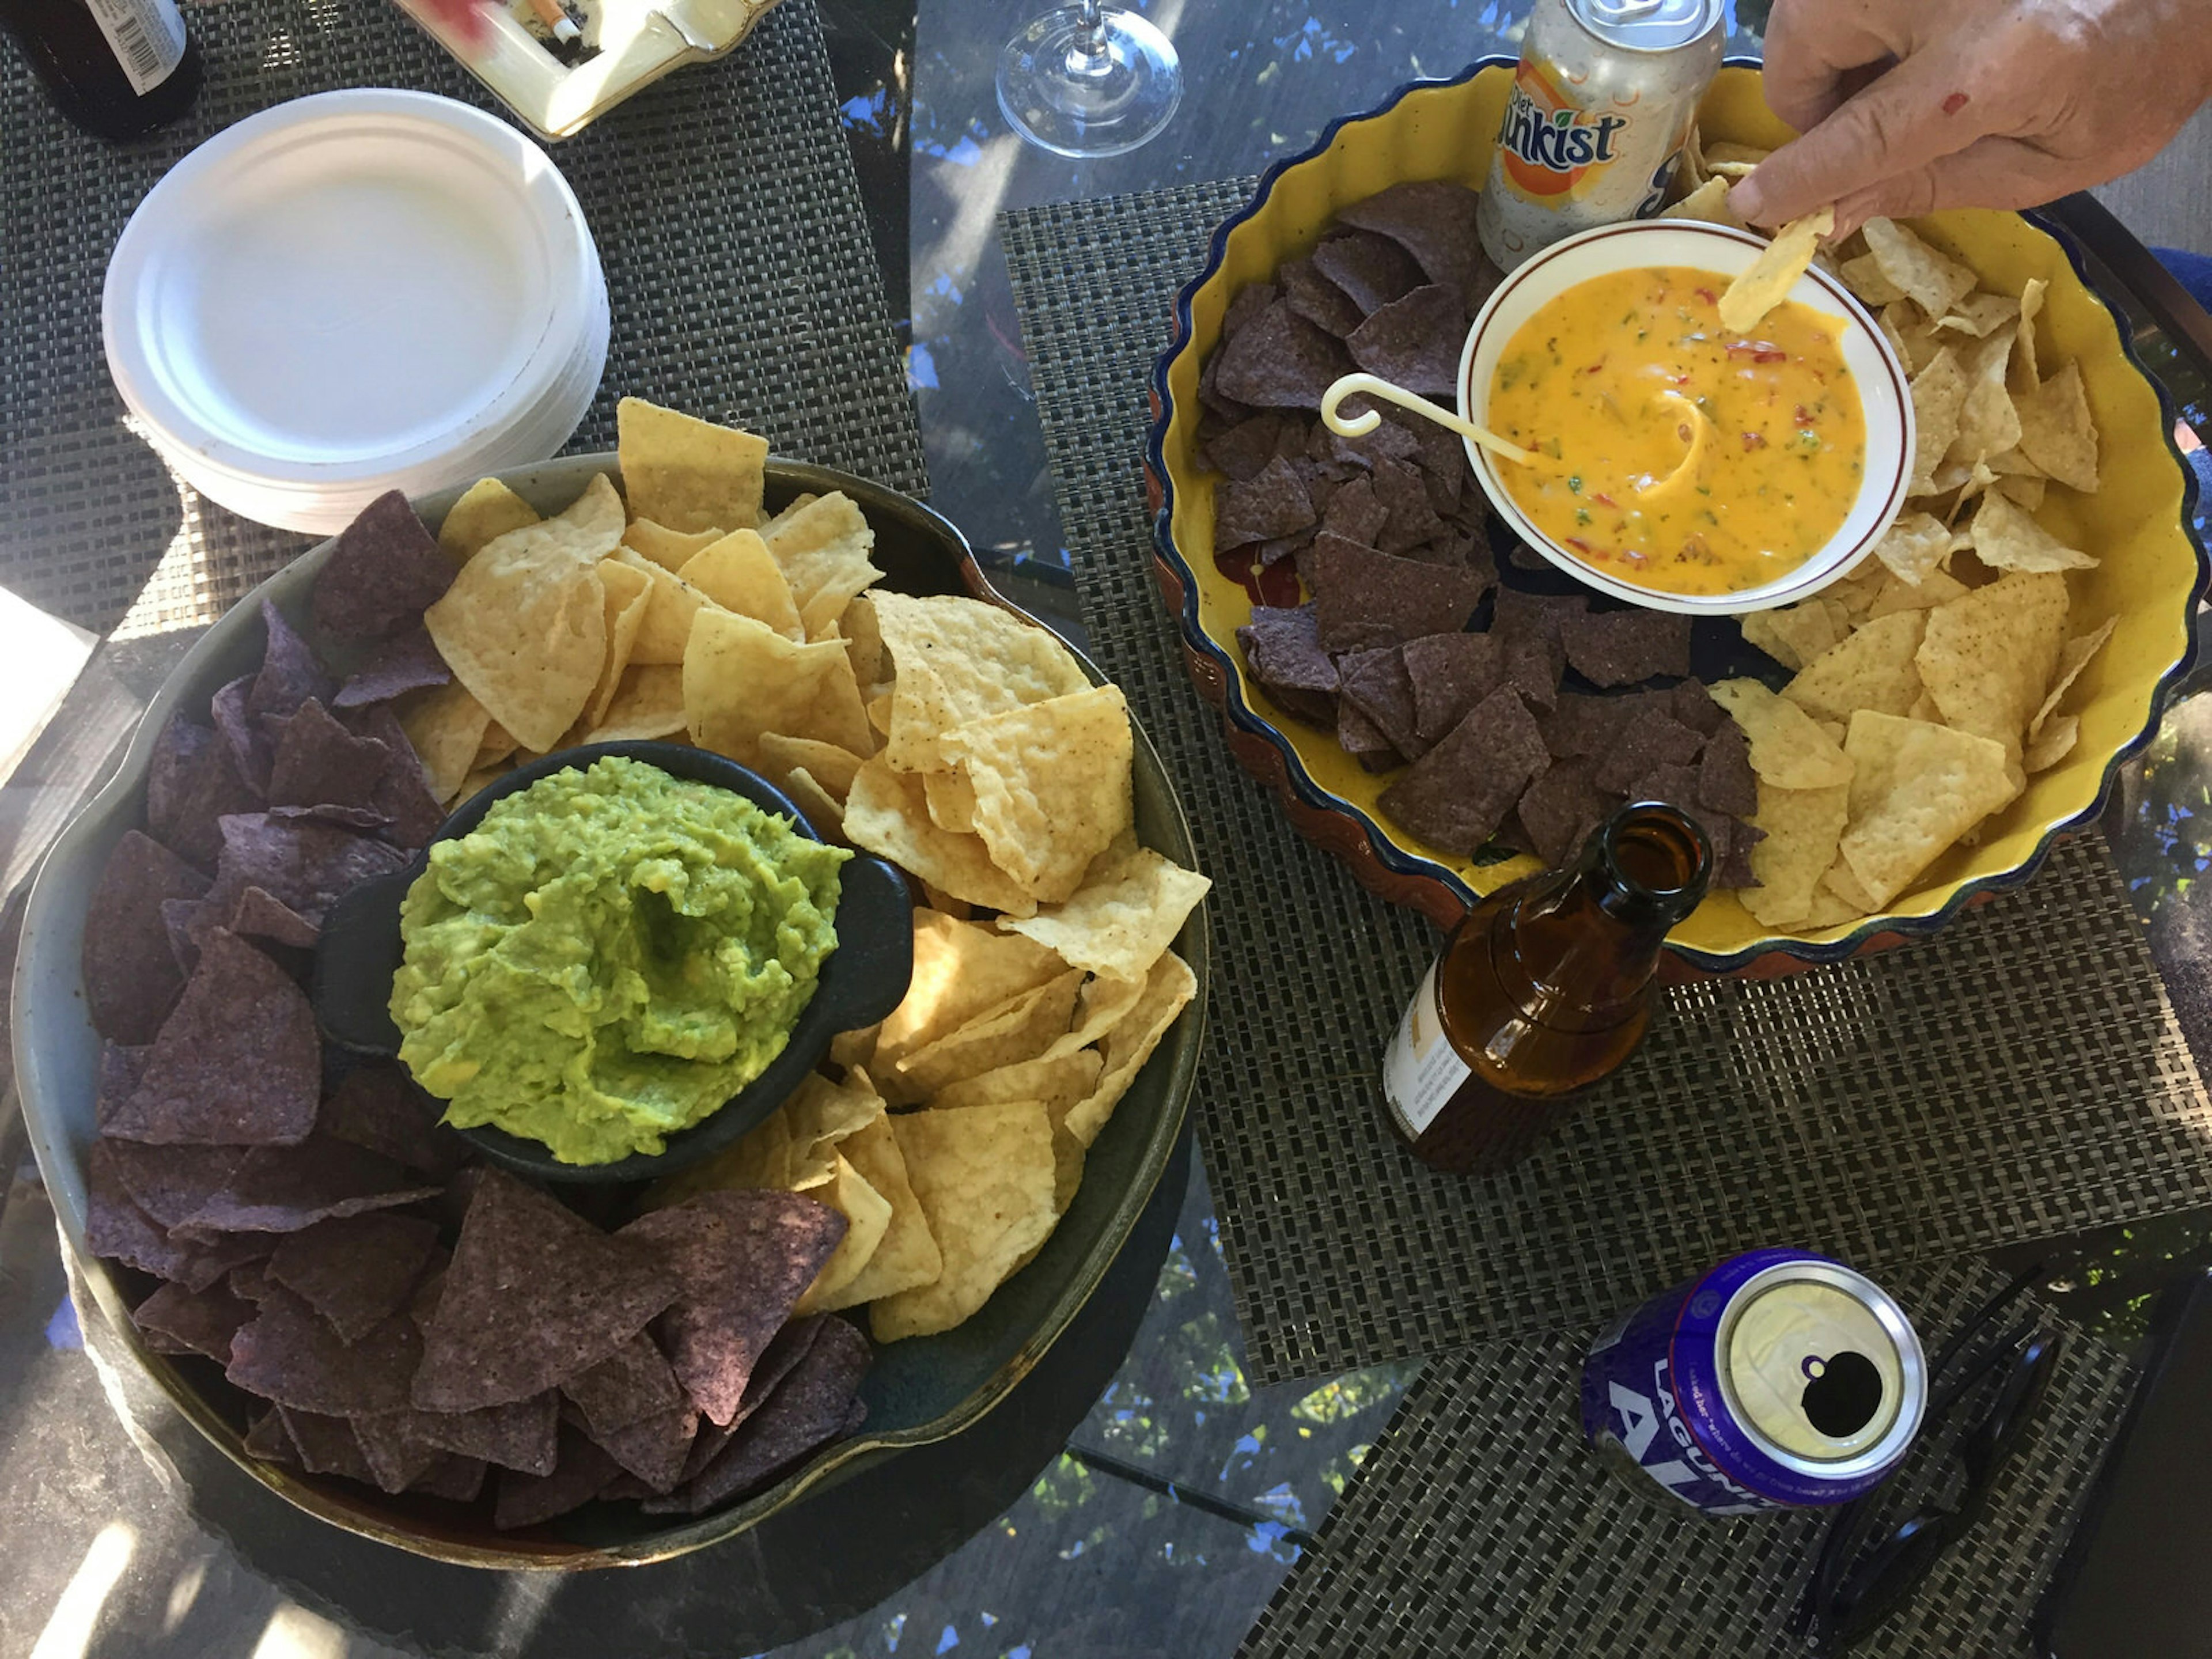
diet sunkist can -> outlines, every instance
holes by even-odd
[[[1537,251],[1580,231],[1658,212],[1701,100],[1720,65],[1725,45],[1724,0],[1537,0],[1524,35],[1521,59],[1477,216],[1484,249],[1500,269],[1510,271]]]
[[[1877,1485],[1898,1464],[1918,1431],[1927,1402],[1926,1363],[1918,1338],[1893,1298],[1862,1275],[1832,1259],[1778,1248],[1737,1255],[1621,1316],[1601,1334],[1586,1360],[1580,1395],[1584,1434],[1614,1471],[1647,1495],[1664,1494],[1712,1516],[1732,1516],[1845,1502]]]

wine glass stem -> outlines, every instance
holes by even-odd
[[[1110,71],[1111,58],[1103,17],[1103,0],[1079,0],[1081,33],[1067,55],[1066,66],[1070,75],[1093,78]]]

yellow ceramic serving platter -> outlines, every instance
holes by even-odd
[[[2189,659],[2204,558],[2185,526],[2186,471],[2172,445],[2159,391],[2130,356],[2113,313],[2085,283],[2057,239],[2015,213],[1960,210],[1913,222],[1923,237],[1978,270],[1986,288],[2017,294],[2031,276],[2050,284],[2039,328],[2042,362],[2078,362],[2101,438],[2102,488],[2092,496],[2054,488],[2039,517],[2061,537],[2101,556],[2099,568],[2069,574],[2078,629],[2117,617],[2117,633],[2081,676],[2068,702],[2081,720],[2079,745],[1985,825],[1978,845],[1952,848],[1886,913],[1825,930],[1780,935],[1760,927],[1729,893],[1713,896],[1670,939],[1674,949],[1699,966],[1726,972],[1773,953],[1832,960],[1887,933],[1928,931],[1975,893],[2022,879],[2063,829],[2085,823],[2100,804],[2113,769],[2153,728],[2164,689]],[[1188,296],[1188,326],[1163,367],[1155,466],[1164,472],[1169,516],[1162,553],[1186,587],[1183,623],[1198,657],[1221,659],[1231,726],[1272,726],[1287,803],[1310,834],[1316,805],[1362,819],[1370,847],[1353,848],[1322,833],[1379,891],[1436,913],[1435,896],[1407,890],[1408,881],[1481,896],[1535,869],[1528,856],[1475,865],[1427,845],[1388,823],[1376,804],[1390,777],[1366,773],[1327,733],[1291,718],[1247,676],[1233,635],[1251,611],[1245,590],[1214,567],[1212,476],[1196,458],[1199,375],[1235,293],[1312,247],[1339,209],[1401,181],[1443,178],[1480,187],[1512,76],[1494,64],[1457,82],[1412,87],[1381,112],[1339,124],[1319,151],[1282,169],[1216,242],[1216,264]],[[1792,135],[1765,106],[1755,69],[1725,68],[1702,107],[1705,138],[1771,148]]]

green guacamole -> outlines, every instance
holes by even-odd
[[[450,1103],[445,1119],[460,1128],[489,1125],[544,1143],[562,1163],[587,1165],[663,1150],[664,1137],[706,1118],[762,1072],[784,1048],[836,941],[834,920],[846,851],[811,841],[737,794],[623,757],[556,774],[497,802],[472,834],[438,843],[402,906],[404,963],[395,976],[390,1009],[404,1038],[399,1057],[426,1090]]]

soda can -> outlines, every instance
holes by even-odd
[[[1713,1516],[1845,1503],[1875,1486],[1896,1467],[1920,1428],[1927,1401],[1927,1365],[1917,1335],[1893,1297],[1862,1275],[1831,1259],[1796,1250],[1772,1248],[1733,1257],[1623,1316],[1601,1333],[1586,1360],[1580,1395],[1583,1434],[1614,1472],[1649,1496],[1664,1495]]]
[[[1510,271],[1534,253],[1579,231],[1658,213],[1701,100],[1722,63],[1726,28],[1723,0],[1536,0],[1478,214],[1478,229],[1485,251],[1501,270]]]

